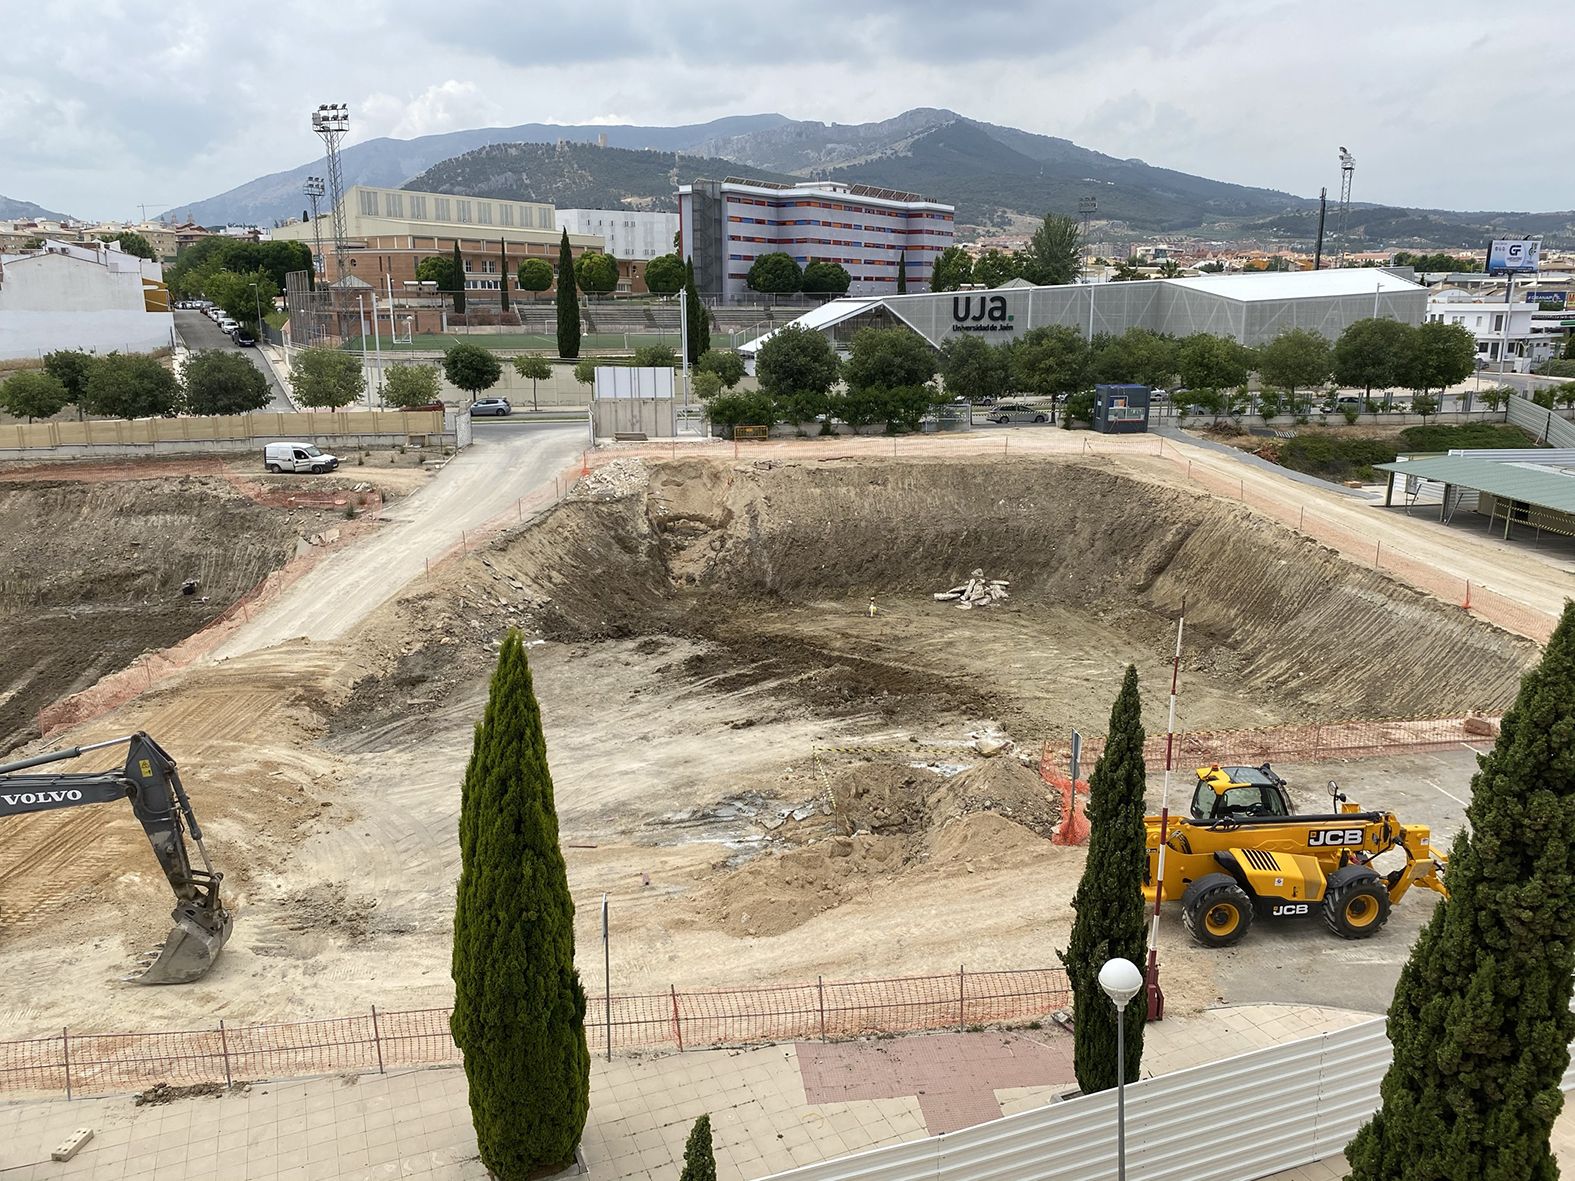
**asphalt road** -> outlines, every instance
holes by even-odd
[[[475,530],[508,511],[516,500],[547,484],[585,448],[584,427],[544,427],[536,430],[502,432],[479,440],[453,459],[423,489],[383,511],[384,526],[362,540],[324,558],[269,607],[257,614],[214,654],[220,659],[270,647],[298,637],[327,642],[340,638],[425,571],[426,559],[438,557],[461,541],[462,531]]]
[[[194,351],[215,349],[239,352],[247,356],[251,363],[263,373],[274,398],[266,408],[272,411],[292,412],[294,408],[288,401],[280,384],[265,359],[255,347],[239,348],[216,324],[200,311],[178,309],[173,312],[177,332],[188,349]]]

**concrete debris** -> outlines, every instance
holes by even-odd
[[[943,592],[934,593],[934,601],[954,602],[959,609],[972,609],[976,607],[987,607],[1003,601],[1010,597],[1008,588],[1010,584],[1009,580],[995,579],[986,579],[983,570],[976,568],[971,573],[967,582]]]
[[[1499,724],[1491,718],[1485,717],[1472,710],[1463,720],[1463,729],[1468,734],[1487,737],[1496,737],[1499,733]]]
[[[643,460],[635,458],[619,458],[600,466],[580,478],[569,492],[569,499],[588,500],[613,500],[638,494],[646,489],[650,480],[647,466]]]
[[[975,749],[982,757],[989,758],[1011,749],[1013,744],[1011,739],[982,736],[974,739],[973,745]]]

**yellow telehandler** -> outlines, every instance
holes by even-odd
[[[1161,859],[1162,817],[1146,817],[1148,857],[1143,886],[1145,898],[1152,904],[1163,873],[1163,901],[1180,899],[1186,929],[1205,947],[1227,947],[1244,938],[1256,915],[1274,918],[1320,915],[1335,935],[1355,940],[1375,935],[1388,920],[1390,909],[1414,884],[1448,896],[1441,877],[1447,858],[1432,851],[1428,826],[1402,824],[1393,813],[1360,810],[1331,782],[1331,812],[1295,815],[1284,780],[1266,763],[1259,767],[1213,765],[1200,768],[1189,817],[1169,818]],[[1392,849],[1404,851],[1405,864],[1381,874],[1371,862]]]

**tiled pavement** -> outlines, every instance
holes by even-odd
[[[882,1039],[830,1047],[813,1043],[594,1062],[591,1113],[583,1145],[590,1181],[671,1181],[681,1164],[683,1143],[696,1116],[711,1113],[721,1181],[749,1181],[786,1168],[929,1134],[925,1120],[955,1120],[968,1110],[987,1119],[986,1092],[1004,1115],[1038,1106],[1066,1085],[1032,1080],[1057,1076],[1064,1035],[1046,1031]],[[462,1070],[439,1069],[255,1086],[249,1092],[136,1108],[127,1098],[0,1105],[0,1179],[14,1181],[92,1178],[96,1181],[207,1181],[366,1181],[399,1177],[464,1181],[485,1176],[476,1158]],[[1151,1026],[1145,1042],[1145,1070],[1162,1073],[1361,1020],[1365,1015],[1297,1007],[1255,1006],[1216,1010]],[[966,1063],[969,1086],[930,1095],[936,1056],[947,1053]],[[92,1127],[96,1136],[70,1164],[50,1163],[49,1151],[79,1126]],[[1327,1170],[1289,1173],[1280,1181],[1327,1181]],[[1568,1117],[1558,1131],[1567,1148],[1575,1137],[1575,1117]],[[888,1093],[854,1099],[850,1087]],[[823,1091],[843,1087],[840,1099]]]

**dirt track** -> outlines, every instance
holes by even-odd
[[[530,649],[546,725],[583,949],[596,947],[594,899],[610,893],[623,988],[1048,963],[1064,934],[1080,859],[1001,815],[949,819],[895,860],[859,852],[863,869],[822,908],[822,874],[750,877],[749,897],[808,916],[776,934],[752,935],[725,883],[758,852],[803,847],[828,780],[858,764],[838,746],[915,744],[921,762],[957,770],[968,733],[1003,724],[1026,748],[1072,724],[1100,731],[1122,665],[1139,665],[1150,726],[1160,725],[1174,610],[1187,595],[1184,728],[1503,705],[1533,647],[1226,504],[1172,484],[1175,469],[1138,460],[1024,457],[999,463],[887,460],[800,465],[686,460],[655,464],[651,476],[612,475],[531,525],[401,591],[411,540],[457,534],[452,488],[394,544],[378,536],[341,556],[360,581],[326,580],[255,626],[221,665],[205,667],[71,735],[72,740],[147,727],[179,756],[237,911],[236,935],[217,969],[198,985],[154,993],[108,985],[137,947],[161,932],[169,903],[131,819],[101,810],[68,841],[41,816],[0,850],[7,914],[0,964],[27,1000],[0,1018],[13,1031],[70,1024],[145,1027],[217,1017],[281,1020],[382,1006],[416,1007],[445,1001],[459,783],[495,642],[511,623],[546,639]],[[929,598],[976,564],[1014,583],[1009,606],[971,614]],[[1200,960],[1175,1004],[1212,999],[1208,962]],[[43,880],[82,885],[86,900],[68,909],[63,884],[40,891]],[[480,490],[496,469],[479,463],[469,477]],[[512,504],[518,486],[482,493]]]

